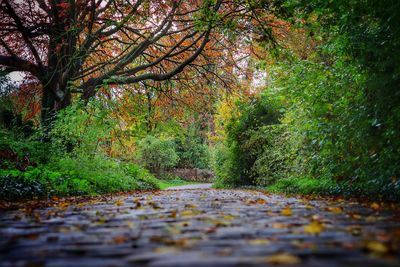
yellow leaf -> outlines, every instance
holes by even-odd
[[[281,210],[281,215],[288,216],[292,216],[292,212],[291,208],[287,207]]]
[[[117,202],[116,200],[114,204],[118,206],[121,206],[125,204],[124,201],[120,200],[117,200]]]
[[[338,214],[339,214],[343,212],[342,208],[338,207],[329,207],[325,210]]]
[[[192,210],[183,210],[180,214],[181,216],[188,217],[196,215],[196,213]]]
[[[235,217],[231,215],[225,215],[224,214],[223,219],[228,220],[233,220]]]
[[[271,264],[282,265],[288,265],[299,264],[301,261],[301,259],[297,256],[291,254],[285,253],[279,253],[281,254],[277,254],[269,256],[266,258],[266,262]]]
[[[361,215],[357,214],[351,214],[351,216],[350,214],[351,218],[358,220],[360,220],[362,218]]]
[[[304,232],[308,234],[315,235],[313,234],[317,235],[324,230],[324,226],[320,223],[316,221],[314,221],[304,227]]]
[[[380,242],[376,241],[371,241],[367,243],[366,248],[370,251],[377,254],[384,254],[388,252],[388,247],[384,244]]]
[[[248,241],[249,244],[254,246],[263,245],[269,245],[270,243],[270,241],[266,239],[252,239]]]
[[[285,229],[289,227],[287,224],[279,223],[273,223],[272,226],[272,228],[277,229]]]
[[[370,205],[371,208],[376,210],[380,208],[380,205],[378,203],[374,202]]]
[[[155,254],[156,253],[163,254],[167,254],[176,253],[180,251],[178,248],[178,247],[169,246],[166,246],[162,247],[158,247],[154,249]]]

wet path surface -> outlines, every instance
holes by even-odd
[[[265,266],[280,265],[303,266],[381,266],[400,266],[400,230],[399,215],[394,211],[382,209],[379,205],[363,205],[353,202],[345,201],[309,200],[244,190],[218,190],[201,188],[190,190],[173,190],[125,195],[79,203],[61,202],[51,207],[31,210],[2,211],[0,215],[0,266],[157,266]]]

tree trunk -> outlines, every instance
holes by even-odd
[[[48,140],[49,134],[51,130],[52,126],[54,122],[56,110],[55,111],[56,101],[54,94],[51,91],[51,90],[50,86],[46,85],[43,87],[43,91],[41,107],[41,125],[44,133],[44,137],[45,141]]]
[[[60,102],[56,97],[52,90],[52,86],[60,86],[58,85],[53,85],[50,83],[46,83],[48,84],[43,85],[43,92],[41,104],[41,123],[44,135],[44,141],[49,141],[50,137],[50,133],[54,125],[56,117],[57,111],[67,107],[71,104],[71,94],[67,92],[65,96]]]

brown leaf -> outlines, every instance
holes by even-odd
[[[171,213],[167,216],[170,218],[176,218],[177,212],[178,211],[175,210],[171,211]]]
[[[117,236],[113,238],[113,243],[117,244],[121,244],[126,242],[130,239],[128,237],[124,236]]]
[[[266,200],[260,198],[256,200],[256,203],[259,204],[266,204],[267,203]]]

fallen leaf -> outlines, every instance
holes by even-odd
[[[216,253],[217,255],[222,256],[224,257],[229,256],[233,254],[233,249],[231,248],[225,248],[218,250]]]
[[[169,246],[165,246],[163,247],[158,247],[154,249],[155,254],[156,253],[163,254],[167,254],[176,253],[180,251],[177,247]]]
[[[352,234],[353,236],[357,236],[361,235],[361,227],[357,225],[353,226],[346,227],[348,228],[346,230]]]
[[[121,244],[127,242],[129,238],[125,236],[117,236],[113,238],[113,243],[117,244]]]
[[[320,222],[316,221],[312,221],[311,223],[305,226],[304,227],[304,233],[305,233],[313,235],[317,235],[324,230],[324,227]]]
[[[259,198],[261,199],[258,199],[256,200],[257,204],[266,204],[267,203],[266,200]]]
[[[371,208],[376,210],[380,208],[380,205],[378,203],[374,202],[370,205]]]
[[[171,211],[171,213],[167,216],[170,218],[176,218],[177,212],[178,211],[175,210]]]
[[[208,234],[211,233],[215,233],[217,229],[217,227],[210,227],[206,229],[205,230],[204,232]]]
[[[235,217],[231,215],[225,215],[224,214],[223,219],[228,220],[233,220]]]
[[[299,264],[301,261],[301,259],[297,256],[291,254],[285,253],[279,253],[281,254],[277,254],[269,256],[266,258],[265,262],[272,264],[281,265],[288,265]]]
[[[250,239],[252,240],[248,240],[248,242],[249,244],[254,246],[265,245],[269,245],[271,242],[267,239]]]
[[[311,242],[305,242],[295,241],[290,243],[296,247],[296,248],[303,249],[316,249],[316,244],[315,244]]]
[[[359,220],[362,218],[361,215],[357,214],[352,213],[354,214],[350,214],[350,216],[352,219]]]
[[[293,212],[292,214],[292,209],[289,207],[285,207],[285,208],[281,210],[281,215],[288,216],[292,216]]]
[[[326,210],[331,212],[334,213],[339,214],[343,212],[343,209],[339,207],[329,207],[327,208],[326,209]]]
[[[62,203],[59,203],[58,207],[61,209],[65,209],[70,206],[70,203],[64,202],[60,202]]]
[[[185,210],[181,212],[180,211],[180,215],[186,217],[188,217],[196,215],[196,213],[192,210]]]
[[[289,227],[289,225],[281,223],[274,223],[270,226],[272,226],[272,228],[277,229],[285,229]]]
[[[125,204],[123,200],[117,200],[117,202],[116,200],[114,204],[117,206],[121,206]]]
[[[231,225],[232,223],[228,221],[218,220],[212,220],[211,223],[215,225],[217,227],[227,227]]]
[[[380,242],[376,241],[369,241],[366,245],[366,249],[371,252],[377,254],[386,254],[388,251],[389,250],[387,246],[384,244]]]
[[[161,206],[159,204],[152,201],[147,203],[154,209],[161,209]]]

